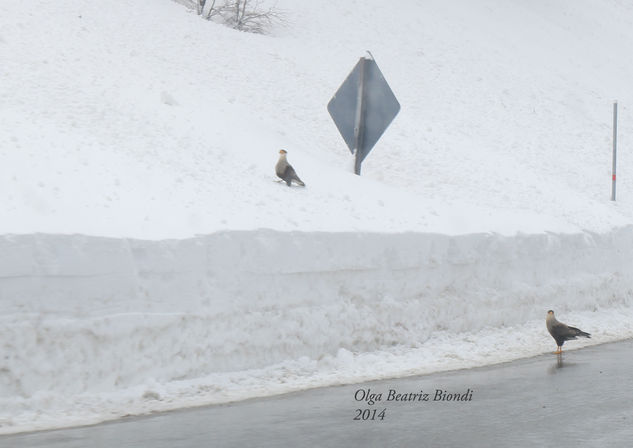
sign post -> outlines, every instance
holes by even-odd
[[[614,201],[616,200],[616,171],[617,149],[617,116],[618,104],[616,100],[613,105],[613,148],[612,171],[612,189],[611,200]]]
[[[400,110],[400,105],[383,76],[373,58],[362,57],[337,91],[328,104],[328,111],[351,152],[355,157],[354,170],[355,174],[360,175],[362,162]]]
[[[355,115],[354,134],[354,150],[352,151],[355,156],[354,173],[360,175],[362,159],[361,153],[362,154],[364,130],[365,112],[364,108],[365,104],[364,98],[365,96],[365,65],[366,58],[360,58],[358,65],[359,76]]]

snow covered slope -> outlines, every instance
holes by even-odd
[[[615,0],[536,2],[491,0],[405,1],[397,8],[384,1],[284,0],[277,4],[286,11],[289,25],[276,28],[272,36],[251,35],[206,22],[173,1],[145,2],[122,0],[105,7],[76,0],[41,1],[28,8],[18,1],[0,4],[0,160],[2,211],[0,233],[51,232],[146,238],[184,237],[229,229],[412,231],[448,232],[585,229],[599,231],[632,222],[633,182],[627,173],[633,165],[627,145],[632,128],[627,106],[633,102],[633,67],[625,51],[633,45],[633,8]],[[326,104],[365,50],[371,50],[403,108],[364,164],[362,179],[350,174],[350,155],[327,112]],[[610,204],[611,108],[615,97],[621,101],[620,202]],[[275,183],[273,169],[279,147],[289,150],[289,159],[309,186],[306,190],[288,190]],[[521,219],[509,219],[506,213],[521,210]]]
[[[245,398],[328,384],[486,364],[537,354],[553,348],[543,322],[546,309],[595,335],[575,347],[633,336],[633,181],[630,142],[633,64],[625,52],[633,45],[633,6],[617,0],[558,0],[554,2],[491,0],[403,0],[397,5],[379,0],[278,0],[289,22],[266,36],[242,33],[204,21],[173,0],[100,2],[34,0],[33,2],[0,1],[0,380],[0,433],[85,423],[136,413]],[[351,157],[326,110],[326,104],[364,51],[371,50],[403,108],[363,165],[363,177],[351,174]],[[620,144],[618,202],[610,202],[612,100],[620,100]],[[275,182],[274,164],[282,147],[308,187],[292,189]]]

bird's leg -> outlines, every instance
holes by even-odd
[[[561,354],[562,352],[562,348],[561,346],[557,346],[557,351],[554,352],[554,354]]]

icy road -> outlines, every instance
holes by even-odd
[[[0,447],[57,447],[61,448],[108,447],[277,447],[391,446],[408,447],[451,447],[455,446],[530,447],[630,447],[633,440],[633,375],[631,375],[633,340],[565,352],[561,357],[551,354],[490,367],[312,390],[275,397],[127,419],[95,426],[0,437]]]

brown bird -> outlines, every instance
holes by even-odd
[[[305,186],[305,183],[299,178],[294,169],[288,162],[286,157],[287,151],[282,149],[279,152],[280,156],[275,168],[276,174],[277,176],[286,182],[287,186],[291,186],[292,181],[294,181],[301,186]]]
[[[558,350],[554,354],[562,354],[562,347],[565,341],[577,339],[578,336],[590,338],[590,334],[580,330],[579,328],[572,327],[560,322],[555,318],[553,310],[549,310],[546,319],[546,325],[549,332],[556,342]]]

